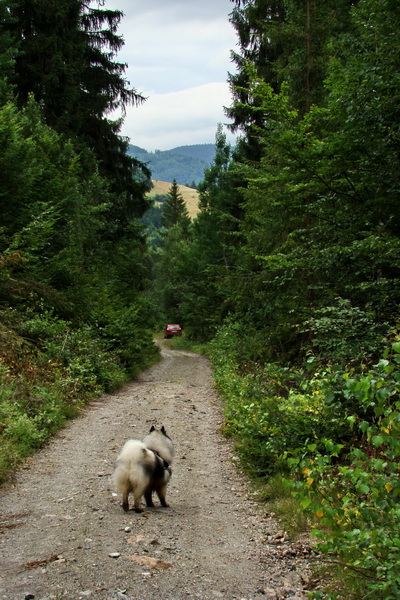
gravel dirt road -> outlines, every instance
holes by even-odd
[[[160,339],[162,360],[120,391],[94,402],[52,440],[50,444],[24,464],[11,483],[0,487],[0,599],[13,600],[103,599],[148,600],[260,600],[303,599],[309,570],[307,559],[309,550],[304,544],[290,541],[272,514],[256,503],[245,477],[235,468],[231,444],[218,432],[221,421],[220,403],[213,387],[212,373],[208,362],[203,356],[171,349]],[[176,456],[167,496],[170,508],[155,507],[145,509],[143,513],[123,512],[120,497],[115,494],[110,479],[116,457],[126,438],[144,438],[152,424],[164,425],[175,443]]]

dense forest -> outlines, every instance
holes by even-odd
[[[121,123],[107,119],[109,108],[143,101],[136,89],[127,89],[123,66],[114,60],[122,41],[116,33],[121,12],[89,7],[80,0],[59,0],[56,10],[43,0],[1,2],[0,64],[1,205],[0,254],[0,402],[1,468],[3,472],[46,438],[91,395],[116,388],[157,357],[150,336],[165,321],[182,323],[186,339],[206,345],[225,410],[224,432],[233,438],[243,466],[260,485],[266,498],[287,494],[286,514],[305,523],[316,539],[316,548],[327,566],[314,599],[398,599],[400,594],[399,480],[400,428],[399,231],[400,4],[393,0],[326,0],[323,4],[304,0],[232,0],[231,23],[237,33],[238,49],[231,54],[235,68],[229,78],[233,103],[225,110],[239,141],[231,148],[221,126],[216,130],[215,155],[199,183],[200,213],[191,221],[174,183],[159,215],[156,243],[147,241],[143,219],[151,174],[147,166],[127,153],[127,142],[119,134]]]
[[[170,150],[149,152],[139,147],[129,144],[127,151],[129,155],[137,159],[148,166],[152,173],[152,179],[169,182],[176,180],[178,184],[194,187],[203,179],[205,168],[209,167],[215,155],[215,148],[214,144],[201,144],[186,146],[181,146]]]

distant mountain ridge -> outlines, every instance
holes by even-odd
[[[203,180],[204,176],[204,169],[210,165],[215,155],[215,144],[198,144],[196,145],[182,146],[164,151],[157,150],[154,152],[149,152],[137,146],[129,145],[127,152],[129,155],[148,165],[152,172],[152,179],[171,182],[175,179],[179,185],[187,185],[196,184]]]

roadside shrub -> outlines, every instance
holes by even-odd
[[[18,370],[16,377],[11,369],[0,363],[0,481],[6,473],[47,441],[49,437],[66,423],[67,419],[77,415],[78,410],[84,401],[84,397],[71,398],[67,393],[63,385],[55,376],[54,367],[50,364],[47,371],[43,370],[43,365],[36,365],[32,360],[26,371]],[[56,373],[60,374],[59,368]]]
[[[112,391],[127,381],[127,375],[123,366],[115,355],[108,351],[104,342],[96,337],[96,331],[91,327],[86,325],[77,330],[68,327],[53,338],[47,340],[42,344],[45,355],[63,367],[62,383],[67,394],[74,396],[81,394],[91,395],[100,393],[104,391]]]
[[[318,540],[317,547],[331,562],[339,566],[347,575],[345,593],[336,579],[329,596],[318,594],[314,598],[344,598],[360,598],[394,600],[400,597],[400,489],[399,470],[400,448],[400,402],[398,398],[400,379],[400,344],[393,344],[394,355],[388,361],[388,353],[367,373],[357,377],[346,374],[341,377],[344,395],[351,397],[360,408],[359,414],[347,414],[346,424],[357,440],[345,454],[343,444],[335,443],[328,439],[324,440],[324,450],[320,451],[315,444],[309,444],[304,450],[303,456],[289,458],[289,463],[299,479],[293,485],[293,492],[303,508],[317,523],[314,528],[314,533]]]
[[[27,309],[24,316],[19,325],[18,329],[21,336],[29,341],[38,343],[41,346],[45,340],[66,335],[70,328],[71,324],[60,318],[54,315],[53,311],[42,308],[41,312],[38,313],[31,309]]]
[[[67,419],[76,416],[80,408],[92,398],[106,391],[113,391],[125,383],[140,370],[155,360],[156,353],[151,336],[147,333],[138,334],[137,318],[133,329],[133,321],[129,316],[117,323],[109,324],[105,321],[103,332],[98,325],[79,325],[59,318],[52,312],[39,306],[36,312],[30,309],[13,317],[12,328],[4,326],[0,329],[1,344],[0,355],[0,480],[5,477],[8,471],[47,441],[52,434],[64,425]],[[129,328],[125,333],[124,324]]]
[[[400,342],[394,343],[373,368],[359,367],[338,368],[333,366],[318,369],[318,361],[310,355],[306,368],[297,370],[273,364],[264,365],[244,373],[236,357],[234,328],[229,327],[212,342],[210,355],[215,373],[215,381],[224,402],[224,432],[233,439],[243,465],[251,474],[267,481],[266,491],[271,488],[270,483],[284,476],[298,505],[300,521],[311,523],[318,549],[328,562],[332,583],[325,591],[313,594],[315,599],[339,600],[394,600],[400,598],[400,486],[399,473],[400,451]],[[286,493],[282,501],[287,502]]]
[[[107,351],[111,353],[119,362],[124,368],[130,377],[134,377],[142,369],[150,363],[155,361],[158,355],[158,351],[153,342],[151,332],[146,326],[146,324],[142,316],[141,306],[135,306],[116,308],[108,307],[106,312],[98,317],[99,324],[97,330],[99,338],[103,343]]]
[[[293,453],[310,441],[318,441],[320,437],[335,432],[341,436],[340,418],[336,405],[324,403],[321,391],[313,380],[307,380],[304,373],[271,363],[260,367],[253,366],[253,370],[244,373],[236,358],[235,335],[236,326],[229,325],[227,329],[221,331],[211,346],[211,356],[216,384],[224,400],[224,432],[234,439],[237,449],[246,468],[258,476],[270,476],[278,471],[287,471],[287,465],[283,457],[285,453]]]
[[[304,323],[304,332],[308,334],[308,339],[312,339],[313,352],[318,355],[320,360],[330,364],[360,364],[368,361],[382,351],[382,337],[389,327],[387,323],[377,324],[374,314],[361,309],[356,306],[352,306],[349,300],[337,297],[332,305],[316,310],[313,317]]]

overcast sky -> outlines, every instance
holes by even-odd
[[[178,146],[205,143],[214,143],[217,124],[228,122],[222,107],[231,105],[231,98],[227,81],[227,73],[235,71],[229,53],[236,45],[236,35],[229,21],[229,14],[235,5],[229,0],[106,0],[104,8],[123,10],[125,15],[117,32],[124,37],[125,45],[116,60],[127,63],[126,77],[131,86],[148,98],[140,107],[129,107],[121,133],[129,137],[131,143],[149,151],[170,149]],[[233,139],[230,133],[226,131],[229,141]]]

